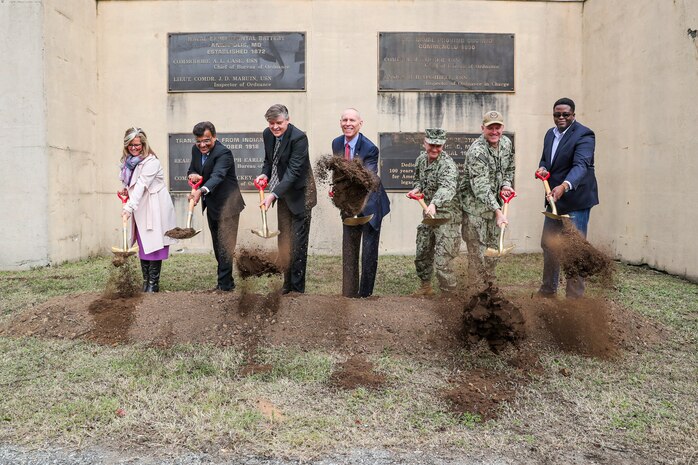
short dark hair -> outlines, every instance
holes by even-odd
[[[553,108],[554,108],[559,105],[566,105],[570,106],[572,112],[574,113],[575,111],[575,105],[574,101],[568,98],[560,98],[554,103]]]
[[[193,134],[197,137],[202,137],[207,129],[209,130],[212,136],[216,137],[216,132],[215,127],[212,123],[208,121],[204,121],[196,124],[193,129]]]

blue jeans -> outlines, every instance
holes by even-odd
[[[562,228],[562,221],[552,219],[546,216],[545,218],[541,242],[544,256],[544,264],[542,284],[540,288],[539,292],[543,294],[556,294],[559,282],[560,266],[559,262],[547,245],[547,237],[561,234]],[[586,238],[591,207],[587,209],[569,212],[572,222],[576,229]],[[566,297],[571,298],[578,298],[583,296],[585,288],[584,278],[578,276],[567,279],[566,290]]]

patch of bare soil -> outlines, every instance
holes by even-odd
[[[350,390],[362,387],[369,389],[381,389],[385,383],[386,379],[385,375],[378,373],[374,371],[374,365],[364,357],[359,355],[351,356],[346,362],[339,365],[330,378],[330,384],[340,389]]]
[[[379,181],[377,176],[365,168],[359,158],[348,161],[341,157],[330,155],[326,155],[319,160],[317,164],[318,180],[323,183],[330,183],[333,194],[332,201],[335,206],[340,209],[343,216],[350,217],[358,214],[364,209],[369,193],[378,189]]]

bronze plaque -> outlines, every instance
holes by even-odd
[[[475,33],[384,32],[379,34],[379,91],[442,91],[465,92],[514,92],[514,34]]]
[[[379,134],[380,158],[380,172],[383,185],[386,190],[407,192],[414,187],[414,172],[416,159],[423,150],[424,136],[423,132],[408,133],[404,132]],[[448,133],[446,143],[443,151],[453,158],[459,169],[458,173],[462,175],[465,156],[468,149],[473,142],[480,137],[481,133]],[[514,144],[514,133],[503,133],[512,140]]]
[[[235,161],[236,174],[241,191],[257,191],[253,184],[254,178],[261,174],[264,157],[264,145],[261,133],[218,133],[216,139],[232,151]],[[169,188],[171,192],[189,192],[191,189],[187,181],[187,171],[191,162],[192,147],[195,141],[194,135],[188,133],[170,133],[169,138]]]
[[[300,91],[305,90],[305,33],[297,32],[283,32],[267,33],[252,32],[248,33],[168,33],[168,92],[216,91],[258,91],[269,90]]]

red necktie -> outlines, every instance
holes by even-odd
[[[349,143],[346,143],[345,146],[345,154],[344,156],[345,160],[350,161],[351,159],[351,149]]]

